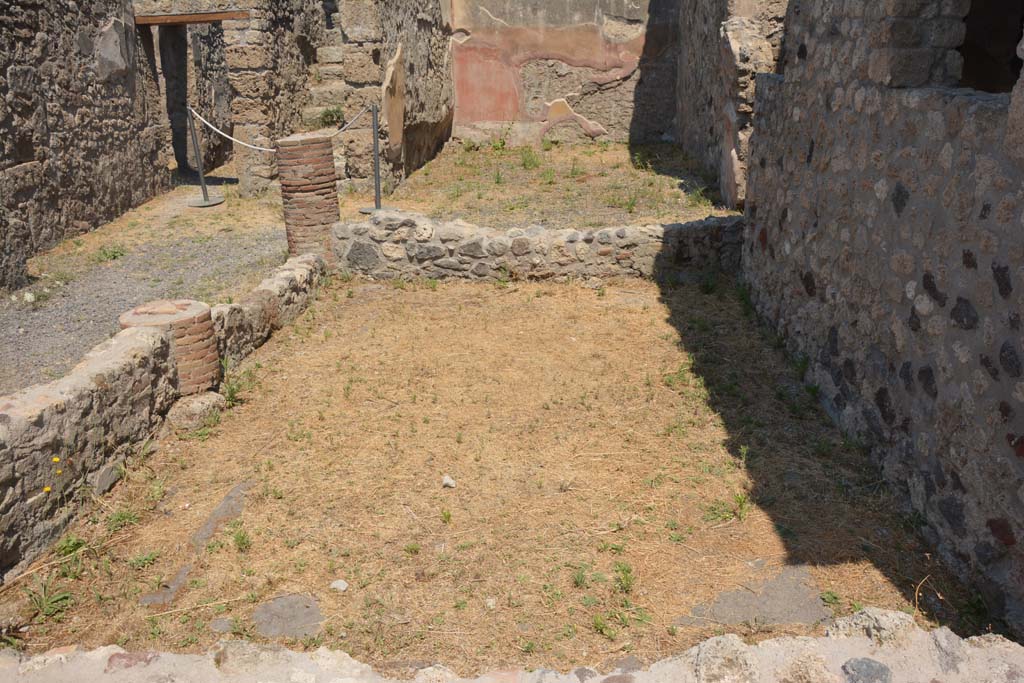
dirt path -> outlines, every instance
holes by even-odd
[[[281,595],[299,594],[319,619],[300,637],[270,639],[301,648],[333,647],[394,673],[436,660],[464,674],[515,664],[564,670],[579,664],[608,669],[625,657],[647,662],[675,654],[711,635],[730,631],[756,641],[772,635],[821,633],[819,620],[873,606],[912,612],[923,624],[948,623],[969,632],[983,626],[964,595],[903,518],[864,453],[841,438],[769,336],[753,323],[729,281],[662,291],[649,282],[626,282],[592,290],[573,285],[370,284],[336,281],[304,316],[261,348],[229,382],[246,401],[198,431],[168,438],[129,462],[127,481],[79,517],[49,568],[21,586],[54,608],[21,634],[32,653],[69,643],[200,652],[223,636],[263,641],[257,613]],[[140,605],[140,597],[176,584],[167,605]],[[193,536],[217,508],[239,516],[208,527],[209,535]],[[244,490],[244,507],[221,503]]]
[[[37,278],[31,285],[0,300],[0,395],[59,377],[79,361],[84,352],[116,332],[118,314],[142,302],[175,296],[214,302],[249,289],[284,259],[286,248],[278,198],[273,196],[257,200],[240,200],[231,184],[212,188],[228,197],[226,203],[211,209],[192,209],[185,204],[198,194],[198,187],[184,185],[143,205],[95,231],[67,241],[30,261],[30,272]],[[224,178],[215,174],[214,183]]]

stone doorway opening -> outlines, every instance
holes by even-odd
[[[187,100],[188,89],[187,66],[187,27],[183,25],[160,26],[158,32],[160,63],[163,79],[165,104],[171,132],[171,141],[175,159],[179,171],[186,171],[190,169],[188,148],[189,142]]]
[[[188,124],[190,105],[230,136],[233,130],[231,106],[235,92],[229,81],[225,52],[224,28],[219,14],[195,14],[191,15],[165,15],[136,18],[144,29],[154,29],[160,93],[170,130],[170,144],[179,175],[190,180],[199,167]],[[233,146],[231,141],[201,127],[197,129],[203,170],[208,171],[227,162],[232,156]]]

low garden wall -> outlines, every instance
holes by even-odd
[[[613,227],[594,230],[550,230],[537,226],[521,230],[500,231],[459,221],[437,222],[419,214],[379,210],[365,222],[336,224],[333,230],[335,258],[339,269],[376,278],[455,277],[487,280],[598,278],[625,276],[649,277],[662,281],[691,281],[710,271],[734,272],[739,268],[743,223],[742,217],[712,217],[687,223]]]
[[[72,519],[79,496],[108,491],[121,476],[126,458],[155,436],[174,405],[185,393],[179,363],[193,362],[194,354],[178,351],[171,326],[130,327],[92,350],[66,377],[0,398],[0,576],[11,578],[46,550]],[[713,217],[688,223],[553,231],[538,227],[504,232],[461,222],[437,222],[418,214],[378,211],[365,222],[334,224],[329,240],[339,269],[376,278],[457,277],[497,281],[507,279],[581,279],[632,276],[675,282],[691,281],[714,271],[735,272],[739,267],[743,220],[738,217]],[[327,268],[321,254],[293,257],[240,301],[209,308],[218,358],[235,364],[263,344],[273,332],[295,319],[311,301]],[[164,302],[132,311],[132,320],[153,316],[171,305],[206,307],[196,302]]]
[[[170,330],[153,327],[130,327],[94,348],[68,375],[53,382],[30,387],[9,396],[0,396],[0,576],[10,577],[41,554],[58,537],[73,516],[78,497],[88,492],[104,493],[121,477],[126,456],[138,451],[144,442],[154,436],[182,391]],[[274,331],[295,319],[314,297],[326,268],[319,256],[307,255],[291,259],[238,303],[214,306],[211,312],[220,357],[236,363],[264,343]]]

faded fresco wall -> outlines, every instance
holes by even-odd
[[[870,444],[889,481],[904,492],[945,561],[975,583],[991,608],[1024,633],[1024,450],[1024,143],[1024,84],[1018,83],[1012,95],[942,87],[959,83],[966,2],[849,3],[832,0],[792,0],[786,20],[785,74],[758,77],[743,267],[759,312],[811,363],[805,380],[819,386],[822,402],[842,427]]]
[[[710,0],[702,3],[685,3],[680,6],[679,22],[680,30],[676,95],[677,103],[678,138],[685,151],[701,165],[706,175],[716,181],[726,206],[742,206],[746,190],[746,167],[750,137],[753,127],[753,111],[756,73],[775,71],[782,47],[782,23],[789,0]]]
[[[149,31],[136,32],[127,0],[96,0],[71,4],[57,0],[0,0],[3,28],[0,32],[0,289],[16,287],[25,282],[27,258],[69,236],[87,231],[170,187],[165,119],[156,83],[154,48]]]
[[[575,0],[553,3],[536,0],[490,0],[482,3],[451,0],[456,133],[463,136],[484,136],[509,131],[518,141],[535,142],[547,135],[569,140],[585,137],[637,142],[652,142],[674,134],[675,80],[679,0]]]

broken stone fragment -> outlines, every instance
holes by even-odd
[[[226,400],[221,394],[212,392],[205,392],[184,397],[177,401],[168,413],[167,418],[167,426],[174,430],[194,430],[202,427],[228,406]]]

